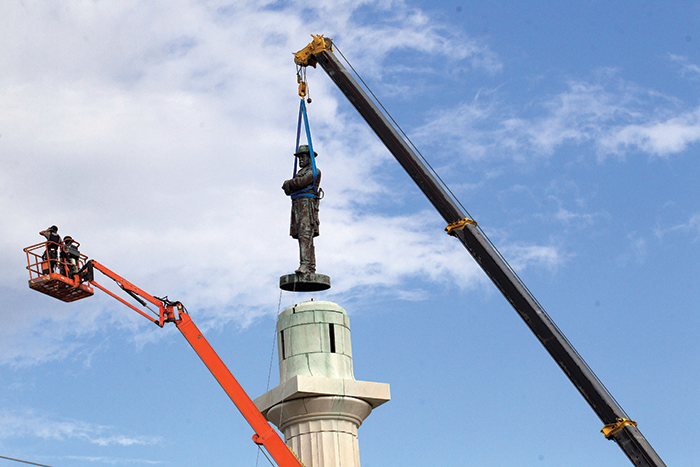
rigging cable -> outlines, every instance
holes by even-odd
[[[333,45],[348,66],[354,73],[365,88],[373,98],[376,103],[383,111],[385,115],[394,125],[395,127],[403,136],[430,171],[440,183],[443,188],[448,192],[456,203],[463,209],[467,216],[471,218],[472,216],[450,189],[412,141],[395,120],[362,78],[342,53],[334,41]]]
[[[272,368],[273,364],[274,354],[275,345],[277,340],[276,328],[273,334],[273,342],[270,361],[266,388],[266,392],[269,391],[269,387],[270,385]],[[280,293],[279,297],[278,304],[277,316],[279,316],[281,306],[282,294],[282,289],[280,289]],[[262,450],[260,446],[258,446],[259,448],[258,452],[256,456],[256,467],[258,467],[259,455]]]
[[[403,136],[445,190],[452,198],[463,210],[469,218],[473,218],[459,200],[416,146],[379,100],[359,74],[350,63],[338,47],[335,41],[333,45],[345,62],[372,97],[377,105],[381,108],[387,118],[392,122],[394,126]],[[479,225],[475,225],[475,227],[489,244],[516,279],[523,288],[530,296],[547,318],[552,325],[586,367],[607,394],[620,408],[628,419],[627,415],[614,397],[573,346],[529,289],[520,278],[514,269]]]
[[[300,104],[297,131],[295,157],[293,177],[296,176],[297,170],[297,159],[296,154],[298,153],[302,116],[304,122],[312,170],[313,178],[311,186],[303,188],[290,194],[292,200],[302,197],[321,198],[322,196],[322,190],[316,188],[316,184],[318,173],[315,160],[315,154],[313,146],[306,108],[306,104],[302,98]],[[309,193],[305,193],[311,188],[313,189],[313,194]]]
[[[18,459],[4,456],[0,456],[0,459],[3,459],[18,462],[37,466],[44,467],[52,467],[47,465]]]

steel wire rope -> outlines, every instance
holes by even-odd
[[[277,339],[277,334],[276,329],[273,333],[273,343],[271,351],[271,355],[267,383],[266,390],[268,392],[271,378],[271,374],[274,356],[274,350]],[[277,317],[279,317],[281,306],[282,296],[283,292],[280,288],[280,293],[278,301]]]
[[[511,266],[481,228],[477,225],[478,230],[508,268],[509,270],[517,280],[520,286],[524,289],[546,317],[551,325],[556,329],[563,340],[567,343],[569,347],[579,359],[601,387],[605,390],[607,396],[608,396],[613,400],[624,416],[624,418],[629,418],[629,416],[609,390],[576,349],[566,336],[552,319],[545,309]]]
[[[33,465],[43,467],[52,467],[47,465],[23,460],[4,456],[0,456],[0,459],[3,459],[11,461]]]
[[[342,380],[342,396],[336,396],[332,406],[331,413],[337,413],[338,416],[342,415],[341,411],[342,403],[345,397],[346,397],[345,382],[346,381]],[[338,417],[333,421],[335,425],[336,450],[337,452],[338,460],[342,460],[341,453],[341,428],[340,424],[342,420]],[[352,436],[352,431],[349,435]]]
[[[258,452],[262,452],[266,459],[267,459],[271,466],[275,467],[277,464],[272,461],[265,450],[263,449],[261,445],[258,445]],[[256,461],[256,467],[257,465],[257,459]]]
[[[300,109],[299,121],[297,131],[296,144],[297,152],[298,150],[302,115],[301,110],[304,109],[304,114],[303,114],[307,138],[307,142],[311,143],[311,137],[303,98]],[[331,409],[331,413],[336,413],[340,414],[340,404],[343,402],[341,397],[336,396]],[[336,424],[336,429],[335,433],[338,459],[340,459],[340,433],[338,424],[338,420],[335,420]],[[306,67],[302,67],[303,71],[303,80],[306,84]],[[308,85],[306,89],[309,104],[311,102]],[[307,356],[307,365],[309,370],[309,374],[312,374],[309,361]],[[343,384],[342,398],[346,395],[345,388],[345,384]],[[293,292],[296,292],[296,280],[293,286]],[[280,418],[282,418],[282,413],[284,408],[284,404],[282,407]],[[310,152],[313,151],[311,144],[310,146]],[[295,161],[295,174],[296,172],[296,159]],[[299,70],[297,70],[297,74],[299,75]]]
[[[280,372],[281,401],[280,399],[280,414],[279,418],[280,424],[280,430],[285,438],[287,437],[282,428],[284,417],[284,411],[286,402],[285,400],[285,381],[282,381]],[[286,342],[281,338],[280,341],[281,350],[286,358],[286,347],[288,346],[291,353],[293,332],[291,332],[292,327],[292,319],[290,315],[289,322],[289,331]],[[291,293],[289,296],[291,300],[291,305],[287,308],[292,307],[292,314],[294,314],[294,308],[296,305],[292,298],[296,292],[297,281],[294,280]],[[279,330],[283,338],[284,335],[284,329]],[[279,359],[279,364],[282,365],[282,358]],[[279,320],[279,311],[278,313],[278,322]],[[281,302],[281,296],[280,298],[280,304]],[[292,450],[291,446],[289,450]]]
[[[269,390],[272,369],[274,357],[274,349],[277,337],[276,334],[276,328],[273,334],[273,341],[269,366],[267,382],[266,387],[266,392],[270,391]],[[280,294],[278,302],[277,316],[279,316],[279,311],[281,307],[282,291],[280,288]],[[258,466],[259,456],[260,449],[256,456],[256,467]]]
[[[302,119],[305,125],[305,131],[310,154],[314,153],[308,121],[308,116],[306,112],[306,106],[302,97],[300,105],[295,146],[295,154],[298,153],[302,123]],[[282,352],[285,353],[285,349],[288,345],[290,352],[293,346],[292,339],[294,333],[290,331],[294,327],[290,316],[290,323],[287,341],[282,340],[280,344],[282,347]],[[284,382],[280,380],[281,393],[280,420],[280,427],[284,418],[285,401],[284,386]],[[297,282],[296,277],[292,284],[292,288],[290,298],[292,298],[297,291]],[[294,175],[296,175],[297,169],[297,159],[295,155]],[[292,314],[294,314],[294,308],[296,305],[292,299],[289,306],[293,308]],[[280,313],[279,310],[281,304],[282,292],[280,292],[280,300],[278,306],[278,318]],[[306,83],[306,69],[304,66],[303,71],[303,79]],[[311,375],[310,363],[307,355],[307,366]],[[313,170],[315,171],[315,162],[312,157]],[[275,330],[275,338],[277,338],[277,333]],[[284,333],[284,328],[280,332]],[[313,185],[315,191],[315,182]],[[299,75],[299,70],[296,71]],[[309,103],[312,101],[309,99]]]
[[[292,337],[294,333],[291,330],[292,327],[291,322],[291,316],[290,319],[290,331],[288,334],[286,343],[282,338],[280,343],[281,349],[284,355],[286,355],[286,351],[287,343],[291,352],[292,346]],[[281,404],[280,411],[280,428],[282,424],[285,405],[284,396],[284,383],[281,379],[281,375],[280,374],[281,397],[282,399],[280,403]],[[297,281],[294,279],[291,292],[290,296],[289,294],[290,300],[296,292]],[[292,299],[288,308],[297,306]],[[284,329],[281,329],[280,332],[284,334]],[[279,310],[278,308],[278,321],[279,319]],[[277,338],[277,331],[275,331],[275,335]],[[280,365],[283,363],[280,358]],[[280,296],[280,305],[281,303],[281,294]],[[292,313],[294,315],[294,308]],[[282,434],[284,435],[284,431]]]
[[[285,387],[280,374],[280,382],[279,386],[281,387],[280,416],[280,432],[281,430],[284,437],[285,435],[281,427],[282,426],[283,416],[285,405],[284,397]],[[290,350],[291,352],[292,345],[291,341],[293,332],[288,332],[287,342],[285,342],[283,338],[284,334],[284,329],[281,329],[282,337],[280,340],[280,344],[282,353],[286,356],[286,352],[285,348],[288,341]],[[279,310],[281,307],[282,289],[280,292],[280,298],[278,310],[278,322],[280,313]],[[293,285],[292,296],[291,294],[290,299],[296,291],[296,280]],[[282,364],[282,358],[278,358],[280,366]],[[275,328],[275,337],[277,340],[277,332]],[[291,317],[290,320],[291,323]]]
[[[331,420],[332,424],[331,426],[335,428],[334,434],[336,445],[336,453],[338,461],[342,459],[341,454],[340,424],[341,406],[343,400],[346,395],[344,378],[341,380],[342,388],[341,395],[332,395],[330,396],[333,400],[330,411],[330,414],[337,414],[336,418]],[[331,336],[329,331],[329,338],[327,341],[330,347],[330,340]],[[335,326],[335,323],[330,322],[330,326]],[[336,338],[335,332],[332,338]],[[325,326],[326,329],[329,329],[329,326]],[[329,353],[329,358],[333,354]],[[338,347],[336,344],[336,350]],[[345,355],[342,352],[341,355]]]
[[[395,127],[412,147],[442,186],[450,195],[455,202],[459,205],[470,218],[473,217],[454,194],[425,157],[422,154],[412,141],[395,120],[377,97],[343,54],[334,41],[333,45],[345,62],[354,73],[374,100],[377,105],[382,109],[386,117],[393,123]]]
[[[300,139],[302,118],[303,118],[302,112],[303,100],[302,101],[299,109],[295,148],[295,155],[298,151]],[[282,399],[280,410],[280,425],[282,424],[284,408],[284,383],[280,378],[280,383]],[[274,344],[277,340],[277,330],[275,326],[273,345],[268,376],[268,391],[272,365],[274,355]],[[279,320],[280,311],[283,292],[281,288],[278,302],[277,319]],[[297,282],[298,281],[294,280],[292,286],[290,298],[292,298],[296,292]],[[293,177],[296,176],[297,170],[297,157],[295,156],[294,160]],[[280,344],[283,355],[285,354],[285,347],[286,347],[284,339],[280,339]],[[304,75],[303,79],[306,83],[306,70],[302,69]],[[290,306],[295,306],[293,298]],[[292,336],[291,331],[288,336],[289,341]],[[300,71],[298,66],[297,75],[299,77]],[[284,328],[279,332],[284,333]],[[280,365],[282,364],[280,355]],[[309,137],[307,133],[307,142]],[[291,350],[291,341],[289,344]],[[281,435],[285,436],[283,431]]]
[[[517,273],[491,240],[478,223],[476,227],[480,233],[496,253],[516,279],[521,287],[525,290],[547,318],[548,320],[585,366],[590,373],[616,404],[626,418],[629,418],[627,414],[607,388],[586,362],[564,334],[527,286],[525,284]],[[410,138],[395,120],[377,97],[344,55],[334,41],[333,45],[345,62],[372,97],[377,105],[381,108],[385,115],[415,151],[433,175],[439,182],[441,186],[463,210],[469,218],[473,218],[469,212],[420,151]]]

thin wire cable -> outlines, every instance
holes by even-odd
[[[3,459],[18,462],[37,466],[44,467],[52,467],[47,465],[18,459],[4,456],[0,456],[0,459]]]
[[[270,458],[265,450],[259,445],[258,444],[259,450],[259,452],[262,452],[265,457],[272,466],[275,467],[276,465]],[[257,466],[257,463],[256,464]]]
[[[469,218],[473,218],[469,212],[460,201],[408,136],[402,129],[372,91],[367,84],[342,53],[335,42],[333,45],[345,62],[372,97],[377,105],[381,108],[385,115],[393,124],[396,130],[399,131],[425,164],[444,189],[461,208]],[[605,390],[607,394],[617,405],[626,417],[629,418],[624,410],[607,388],[581,356],[529,289],[524,283],[514,269],[479,225],[477,223],[476,227],[516,279],[537,305],[564,340],[583,363],[596,380]]]
[[[274,351],[277,338],[276,328],[273,334],[273,342],[272,346],[270,362],[269,366],[267,382],[266,387],[266,393],[269,389],[271,379],[271,375],[274,357]],[[280,289],[280,293],[278,303],[277,316],[279,316],[281,306],[282,294],[282,289]],[[259,454],[262,449],[259,450],[256,456],[256,467],[258,466]]]
[[[392,122],[394,126],[411,146],[442,186],[450,195],[453,199],[471,219],[472,216],[468,211],[461,203],[456,196],[442,179],[434,168],[430,164],[428,160],[424,157],[420,151],[391,115],[367,84],[342,53],[342,52],[334,41],[333,45],[348,66],[354,73],[378,106],[382,109],[385,116]]]
[[[267,382],[266,391],[268,391],[270,385],[272,368],[273,364],[275,345],[277,341],[277,333],[276,328],[273,334],[273,342],[271,351],[270,366],[269,364],[268,378]],[[280,293],[279,297],[278,302],[277,316],[279,316],[280,312],[282,297],[282,289],[280,289]]]
[[[534,295],[521,279],[515,270],[511,266],[492,242],[479,226],[477,224],[477,227],[482,235],[488,242],[513,275],[517,280],[519,284],[528,294],[547,318],[552,326],[556,329],[561,337],[569,346],[569,347],[575,354],[602,388],[606,391],[607,395],[611,398],[622,412],[625,418],[629,418],[629,416],[609,390],[575,348],[554,321]]]

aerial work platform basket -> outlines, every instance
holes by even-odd
[[[64,257],[58,258],[58,254],[51,255],[47,248],[47,242],[42,242],[24,249],[27,257],[27,269],[30,275],[29,288],[66,302],[70,302],[94,295],[94,291],[88,283],[84,283],[79,279],[77,274],[70,275],[70,265]],[[78,270],[82,269],[87,260],[87,256],[80,254],[77,264]]]

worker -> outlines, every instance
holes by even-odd
[[[78,274],[79,270],[79,264],[80,254],[78,248],[78,244],[70,236],[66,236],[63,241],[61,249],[61,263],[62,275],[66,276]]]
[[[58,249],[62,242],[56,224],[38,233],[46,238],[46,249],[42,256],[42,274],[48,274],[54,272],[58,263]]]
[[[320,170],[316,170],[316,177],[314,177],[309,145],[300,145],[295,155],[298,159],[300,169],[292,179],[284,181],[282,188],[286,194],[292,198],[292,204],[290,228],[290,235],[299,242],[300,265],[295,272],[300,275],[315,273],[316,267],[315,252],[313,238],[319,235],[319,202],[321,191],[319,187],[321,176]],[[314,158],[319,155],[314,151]]]

